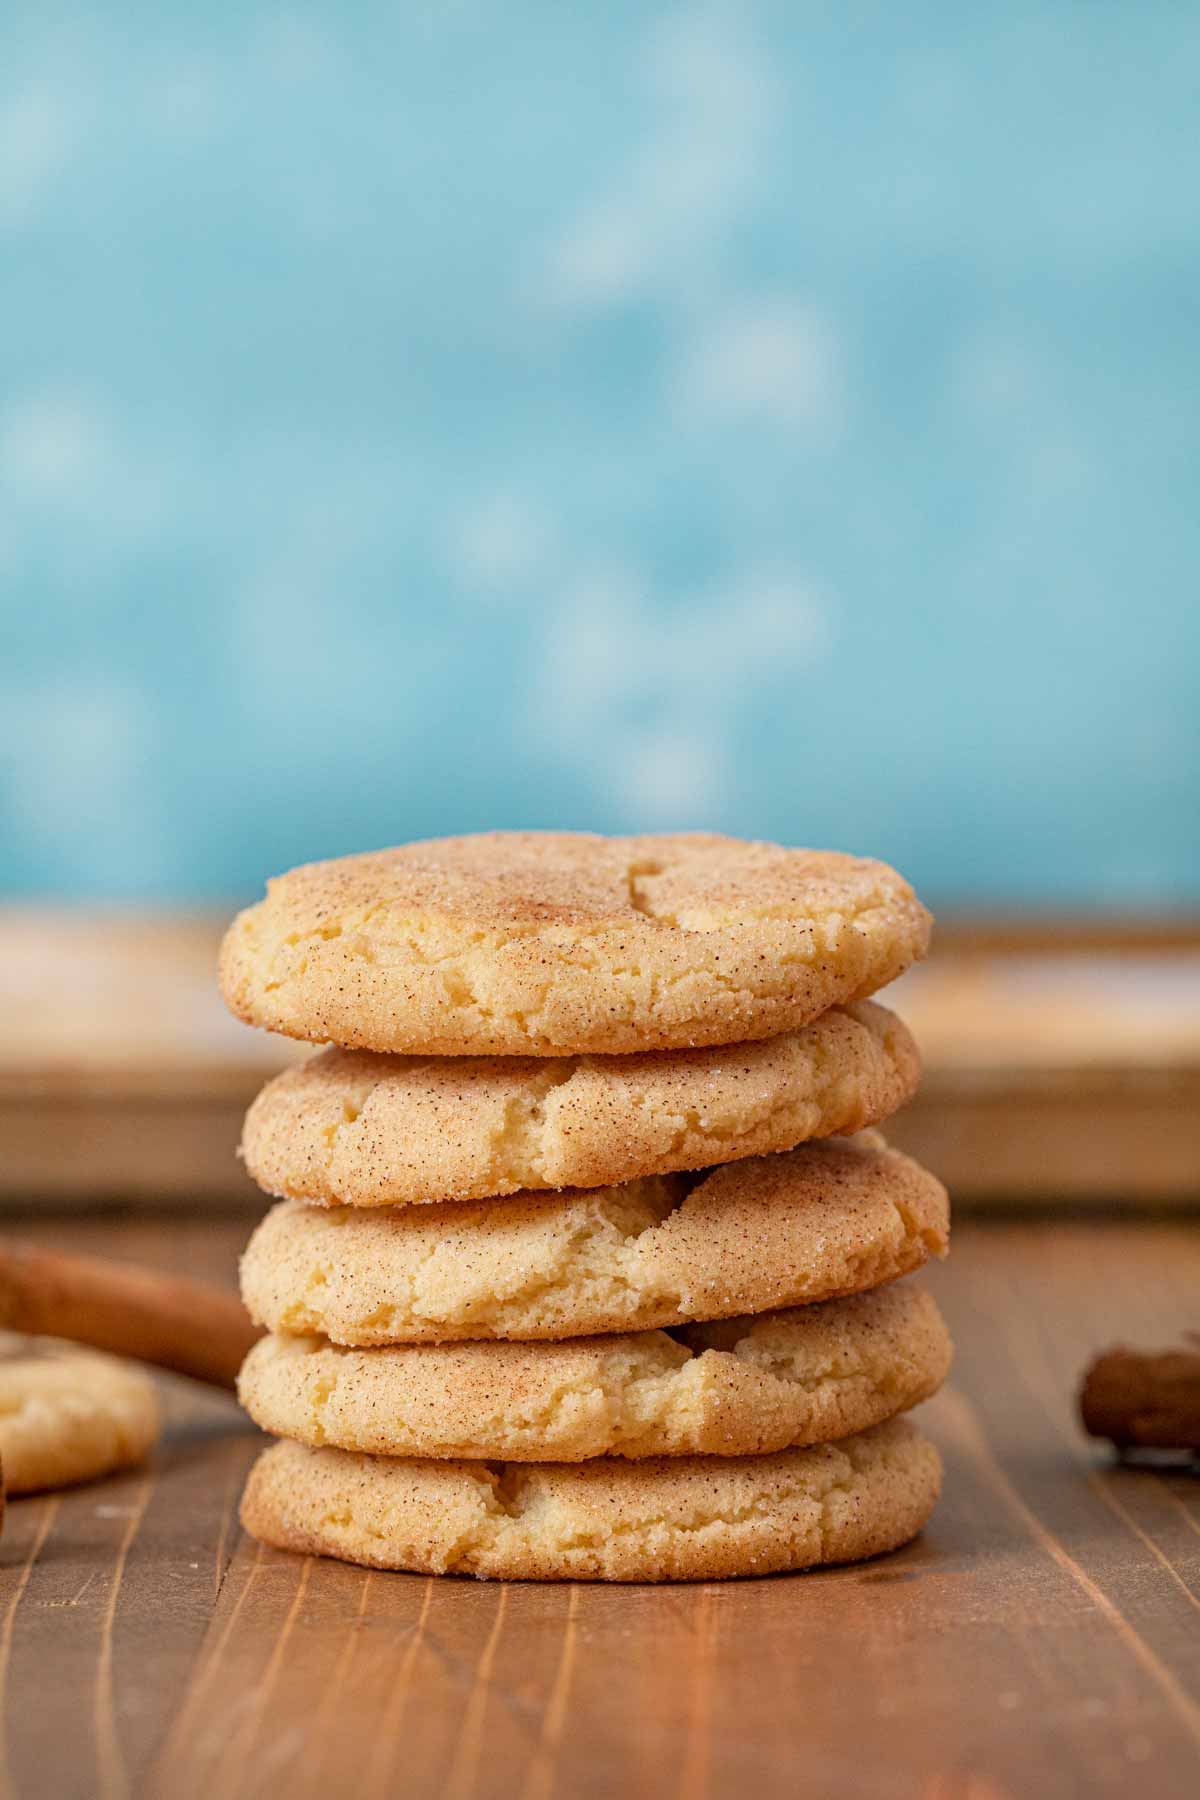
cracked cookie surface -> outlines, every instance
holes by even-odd
[[[245,1020],[297,1038],[386,1052],[459,1056],[607,1054],[737,1043],[795,1030],[836,1004],[867,997],[925,953],[930,917],[905,881],[886,864],[861,858],[702,834],[616,838],[564,833],[515,832],[436,840],[297,868],[268,884],[267,898],[235,919],[221,949],[221,986],[230,1009]]]
[[[607,1188],[398,1208],[323,1208],[286,1200],[266,1215],[242,1261],[242,1295],[257,1322],[277,1331],[320,1335],[349,1346],[500,1338],[551,1339],[648,1329],[775,1310],[876,1288],[946,1253],[949,1224],[947,1193],[936,1178],[869,1131],[854,1139],[821,1141],[789,1152],[726,1164],[692,1183],[682,1176],[655,1177]]]
[[[247,1114],[242,1146],[246,1167],[261,1188],[277,1196],[359,1206],[424,1203],[566,1187],[596,1187],[793,1148],[805,1140],[847,1134],[885,1118],[914,1093],[919,1076],[918,1048],[900,1020],[882,1006],[866,1001],[831,1010],[800,1030],[762,1041],[694,1050],[566,1059],[405,1057],[331,1049],[296,1065],[267,1084]]]
[[[752,1455],[840,1439],[907,1410],[937,1391],[950,1365],[950,1338],[932,1297],[908,1282],[873,1292],[749,1319],[686,1327],[675,1338],[662,1331],[538,1343],[488,1342],[347,1349],[317,1338],[267,1336],[252,1349],[239,1379],[239,1398],[257,1424],[277,1436],[374,1455],[571,1462],[599,1456]]]
[[[381,1458],[284,1442],[263,1453],[252,1470],[240,1513],[246,1530],[269,1545],[382,1568],[520,1579],[651,1581],[749,1576],[861,1559],[895,1548],[917,1535],[936,1503],[942,1475],[938,1453],[907,1421],[894,1420],[839,1443],[746,1458],[682,1457],[631,1463],[618,1458],[581,1463],[494,1464]]]

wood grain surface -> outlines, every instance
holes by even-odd
[[[404,1796],[510,1797],[862,1795],[939,1800],[1142,1794],[1168,1800],[1200,1792],[1200,1479],[1183,1468],[1122,1469],[1080,1437],[1072,1387],[1090,1351],[1116,1337],[1164,1343],[1197,1317],[1200,1233],[1194,1224],[1066,1221],[1038,1226],[994,1220],[963,1225],[950,1262],[931,1277],[959,1343],[952,1386],[922,1414],[947,1457],[946,1496],[922,1541],[889,1559],[815,1574],[689,1587],[535,1586],[382,1574],[260,1550],[236,1526],[239,1486],[261,1439],[222,1398],[170,1381],[170,1429],[152,1468],[54,1497],[14,1501],[0,1550],[0,1710],[4,1792],[37,1800],[100,1796]],[[45,1222],[40,1240],[229,1279],[244,1223]]]

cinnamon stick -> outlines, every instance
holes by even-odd
[[[10,1240],[0,1245],[0,1328],[63,1338],[194,1377],[224,1388],[234,1388],[238,1368],[259,1333],[238,1299],[219,1288],[106,1259],[65,1254]]]
[[[1200,1337],[1190,1333],[1188,1343],[1196,1345],[1159,1352],[1143,1352],[1120,1345],[1099,1355],[1086,1371],[1079,1398],[1081,1416],[1086,1430],[1093,1436],[1110,1440],[1120,1450],[1148,1448],[1182,1449],[1200,1453]]]

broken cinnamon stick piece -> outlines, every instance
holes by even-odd
[[[1121,1345],[1099,1355],[1086,1371],[1079,1398],[1081,1416],[1086,1430],[1093,1436],[1110,1440],[1118,1449],[1162,1448],[1200,1451],[1200,1340],[1192,1336],[1197,1348],[1184,1347],[1160,1352],[1141,1352]]]
[[[62,1254],[11,1240],[0,1245],[0,1327],[18,1332],[59,1337],[145,1362],[227,1388],[234,1387],[241,1362],[259,1334],[238,1298],[218,1288],[106,1259]]]

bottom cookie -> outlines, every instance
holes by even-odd
[[[765,1574],[862,1559],[900,1546],[921,1531],[941,1490],[941,1464],[937,1452],[908,1421],[893,1420],[835,1444],[741,1458],[692,1457],[535,1464],[450,1462],[384,1458],[282,1441],[262,1454],[252,1470],[240,1513],[246,1530],[268,1545],[382,1568],[512,1579],[643,1581],[711,1579]]]

